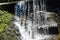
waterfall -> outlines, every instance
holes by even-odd
[[[49,27],[52,27],[50,26],[54,27],[53,26],[56,27],[57,27],[57,23],[52,19],[49,19],[50,18],[49,14],[50,16],[51,12],[47,12],[46,9],[46,5],[45,0],[34,0],[30,1],[26,0],[28,1],[21,1],[16,4],[15,9],[15,22],[14,20],[15,27],[16,25],[19,29],[19,32],[21,35],[19,40],[55,40],[55,35],[50,35],[49,32]],[[50,21],[47,20],[48,18]],[[33,11],[32,12],[32,10],[33,10]]]

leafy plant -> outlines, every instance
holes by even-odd
[[[0,9],[0,32],[2,32],[3,31],[5,27],[9,26],[9,24],[11,21],[12,16],[11,13],[5,11],[1,11]]]

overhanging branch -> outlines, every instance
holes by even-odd
[[[14,2],[10,2],[0,3],[0,5],[4,5],[11,4],[19,2],[20,1],[16,1]]]

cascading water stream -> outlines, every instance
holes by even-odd
[[[48,33],[50,32],[48,31],[48,27],[50,27],[50,26],[57,26],[57,23],[54,22],[51,18],[51,22],[48,22],[47,17],[51,17],[49,16],[51,13],[50,12],[46,12],[46,5],[44,0],[39,0],[38,2],[37,0],[32,0],[32,1],[21,1],[17,3],[17,5],[15,7],[16,10],[15,10],[15,18],[16,20],[14,21],[15,26],[17,26],[19,28],[19,32],[21,35],[20,37],[21,39],[18,40],[54,40],[55,37],[54,37],[55,35],[49,35]],[[33,9],[33,12],[30,11]],[[29,8],[34,7],[32,9]],[[26,2],[28,2],[26,3]],[[40,4],[39,3],[40,3]],[[33,4],[33,5],[32,4]],[[31,6],[32,5],[32,6]],[[26,12],[27,11],[27,12]],[[49,25],[50,24],[50,25]]]

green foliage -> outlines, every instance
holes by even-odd
[[[1,25],[0,23],[0,32],[2,32],[7,25],[7,24],[2,23]]]
[[[12,14],[6,11],[1,11],[0,9],[0,40],[17,40],[17,36],[15,32],[17,31],[14,29],[14,24],[12,22],[12,16],[13,18]]]
[[[0,32],[2,32],[3,31],[5,27],[10,26],[8,25],[11,21],[12,16],[11,13],[5,12],[7,11],[1,11],[0,9]]]
[[[7,26],[4,30],[4,32],[1,32],[0,35],[0,40],[17,40],[17,37],[15,33],[15,29],[8,27]]]

